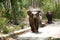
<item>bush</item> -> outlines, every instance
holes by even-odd
[[[25,25],[24,23],[20,23],[21,30],[22,29],[23,29]]]
[[[0,17],[0,32],[6,32],[7,34],[7,28],[6,28],[8,21],[6,18]]]

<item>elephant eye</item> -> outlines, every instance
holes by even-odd
[[[32,14],[36,14],[38,13],[34,11],[33,13],[32,11]]]

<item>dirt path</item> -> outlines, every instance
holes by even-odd
[[[50,24],[46,26],[43,28],[39,28],[39,33],[33,33],[30,31],[21,35],[20,36],[19,34],[17,39],[21,40],[25,39],[26,40],[38,40],[36,39],[41,40],[47,40],[50,36],[51,37],[56,38],[60,38],[60,21],[56,21],[58,22],[54,22],[54,24]],[[47,38],[47,39],[46,39],[46,38]]]

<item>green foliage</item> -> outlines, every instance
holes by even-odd
[[[19,25],[14,25],[13,24],[12,29],[11,28],[8,28],[12,30],[9,31],[11,32],[17,30],[23,29],[26,24],[23,23],[23,21],[20,21]]]
[[[20,26],[23,27],[26,25],[24,23],[20,23]]]
[[[60,17],[60,8],[57,8],[55,11],[54,18],[59,19],[60,19],[59,15]]]
[[[10,33],[16,30],[18,30],[24,27],[25,25],[25,24],[21,22],[17,27],[17,25],[11,26],[7,26],[8,20],[6,18],[0,17],[0,32],[4,33],[5,34]]]
[[[9,32],[9,29],[6,27],[3,28],[3,33],[6,34],[10,33]]]
[[[0,2],[3,2],[3,0],[0,0]]]
[[[59,15],[60,17],[60,1],[59,0],[53,1],[55,0],[43,0],[40,7],[41,8],[44,10],[44,13],[47,13],[47,11],[53,11],[54,13],[54,18],[59,19],[60,19]]]
[[[8,22],[8,20],[6,18],[0,17],[0,32],[3,31],[4,32],[6,30],[8,29],[5,29]]]
[[[17,15],[20,20],[20,21],[25,19],[27,15],[25,15],[27,14],[22,11],[20,11],[18,15]]]
[[[41,7],[43,8],[41,9],[45,9],[43,10],[47,12],[48,10],[53,11],[54,5],[52,1],[50,0],[43,0],[43,2],[41,3],[43,3]]]

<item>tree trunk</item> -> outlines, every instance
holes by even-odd
[[[35,8],[36,8],[37,4],[36,6],[36,0],[32,0],[32,7]]]
[[[18,25],[18,22],[16,18],[18,17],[16,17],[17,13],[16,6],[16,1],[18,0],[9,0],[11,1],[12,11],[13,19],[13,23],[16,25]]]

